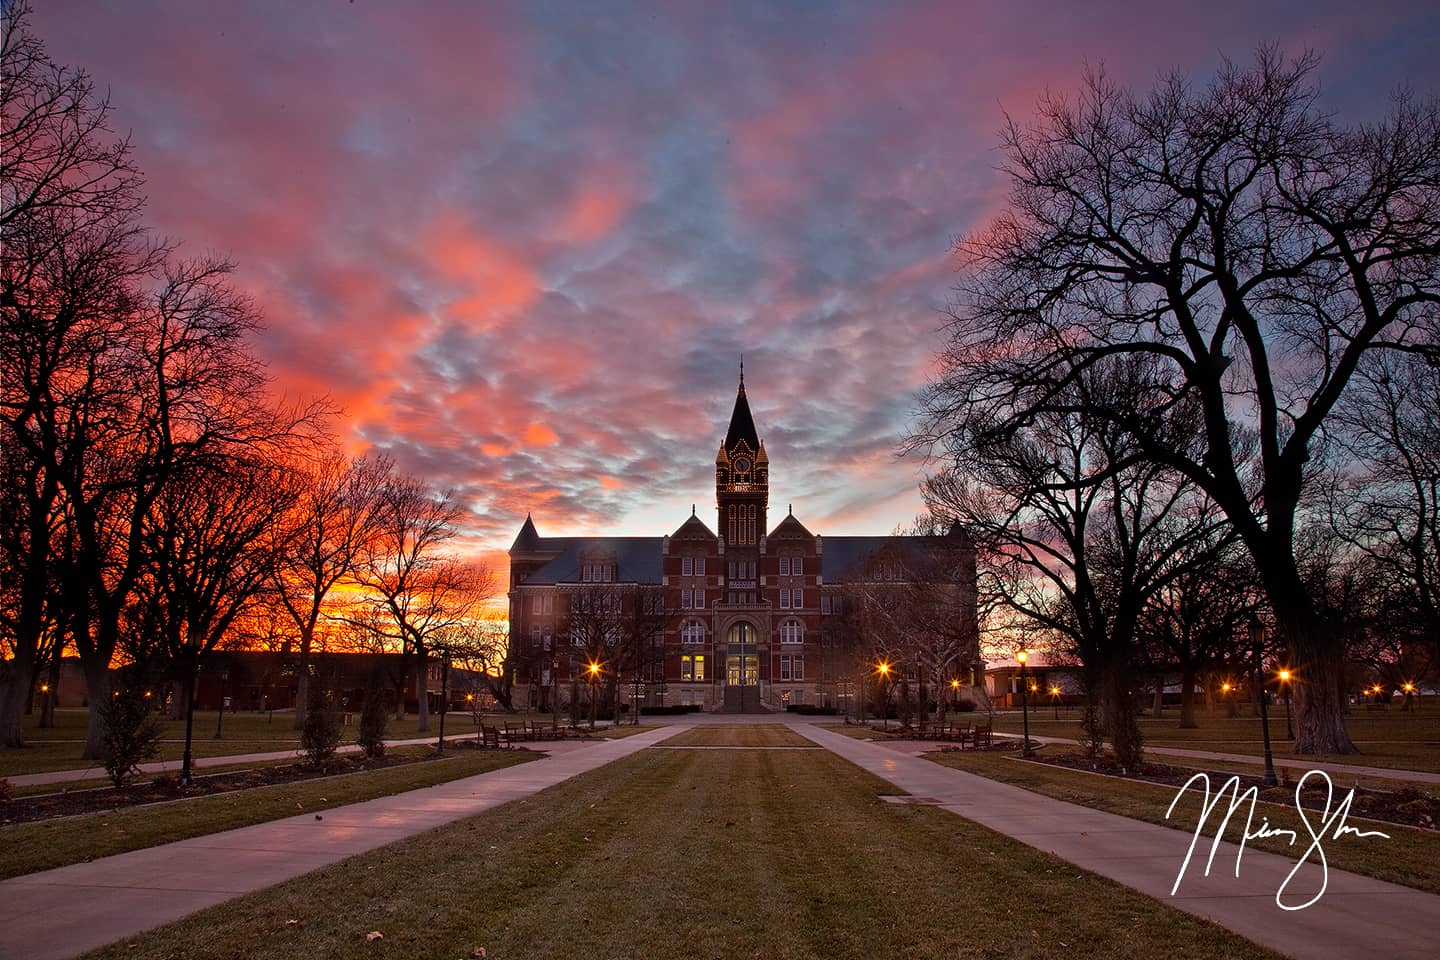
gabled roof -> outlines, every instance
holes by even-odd
[[[550,585],[580,581],[582,563],[590,556],[613,558],[616,564],[615,582],[627,583],[660,584],[662,580],[662,537],[550,537],[537,539],[536,551],[557,553],[553,558],[517,581],[517,585]]]
[[[792,514],[788,514],[768,535],[766,539],[809,538],[814,535]]]
[[[711,531],[705,523],[699,519],[697,515],[693,514],[671,535],[673,539],[679,539],[694,540],[698,539],[713,540],[717,539],[717,535]]]

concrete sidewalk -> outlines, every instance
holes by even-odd
[[[572,744],[543,759],[414,791],[327,810],[322,819],[306,814],[0,881],[0,960],[61,960],[179,918],[193,912],[533,793],[631,754],[675,734],[670,726],[625,738]]]
[[[1332,869],[1324,895],[1310,909],[1281,910],[1274,896],[1309,844],[1298,844],[1294,859],[1246,849],[1236,878],[1237,845],[1223,843],[1207,878],[1203,873],[1210,843],[1199,844],[1176,894],[1170,895],[1193,834],[1066,803],[899,752],[885,745],[861,741],[805,723],[794,723],[793,729],[908,793],[937,801],[942,808],[1130,887],[1177,908],[1211,920],[1247,938],[1288,955],[1313,960],[1347,960],[1380,952],[1390,954],[1432,943],[1440,926],[1440,897]],[[1324,873],[1317,864],[1307,864],[1286,890],[1286,903],[1298,906],[1319,889]],[[1185,804],[1192,826],[1199,800]],[[1393,841],[1374,837],[1363,841],[1382,845]]]
[[[304,756],[303,750],[293,749],[191,759],[193,766],[198,772],[208,768],[299,759]],[[7,778],[12,786],[59,784],[89,780],[105,780],[107,775],[102,767],[92,767],[13,776]],[[142,775],[178,774],[181,767],[180,760],[167,760],[141,764],[138,769]],[[419,745],[434,745],[439,737],[435,733],[425,737],[386,741],[387,747]],[[455,734],[446,733],[446,743],[477,739],[475,731]],[[361,748],[352,744],[336,749],[339,755],[358,753]],[[544,744],[569,742],[563,741],[535,741],[545,750]]]
[[[1333,776],[1370,777],[1408,782],[1440,785],[1440,774],[1395,768],[1377,767],[1321,761],[1290,757],[1273,757],[1275,768],[1305,772],[1311,770],[1323,770]],[[1196,760],[1205,760],[1252,765],[1263,769],[1264,757],[1255,755],[1198,750],[1146,744],[1145,753]],[[1072,739],[1031,735],[1031,742],[1078,746],[1080,742]],[[994,736],[1018,741],[1024,738],[1022,734],[998,733]]]

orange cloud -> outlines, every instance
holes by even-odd
[[[532,423],[526,429],[523,435],[526,442],[533,445],[544,446],[555,443],[558,439],[554,431],[544,424]]]

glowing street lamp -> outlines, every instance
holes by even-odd
[[[591,709],[590,714],[590,728],[593,732],[595,728],[598,703],[594,686],[601,672],[601,664],[592,660],[588,662],[586,670],[587,676],[587,682],[590,688]]]
[[[1401,687],[1405,695],[1404,704],[1404,710],[1409,711],[1412,709],[1412,700],[1415,694],[1416,688],[1414,683],[1406,681]]]
[[[1030,757],[1032,753],[1028,730],[1028,703],[1026,673],[1026,667],[1029,656],[1028,650],[1023,648],[1016,652],[1016,658],[1020,666],[1020,673],[1022,704],[1023,739],[1022,756]]]
[[[951,708],[955,709],[958,703],[958,693],[960,686],[960,682],[958,678],[952,678],[950,682],[951,694],[952,699]]]
[[[1059,699],[1061,694],[1061,690],[1058,685],[1052,684],[1049,689],[1050,696],[1052,697],[1052,703],[1054,707],[1056,721],[1060,718],[1059,713]]]
[[[879,675],[882,698],[881,710],[882,714],[882,729],[888,729],[888,691],[886,686],[891,670],[890,664],[886,661],[882,661],[877,664],[876,671]]]
[[[1285,695],[1287,734],[1287,738],[1293,741],[1294,737],[1291,719],[1290,692],[1292,673],[1288,668],[1281,668],[1277,675]]]

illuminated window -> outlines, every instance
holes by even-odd
[[[705,655],[684,655],[681,659],[681,680],[703,681],[705,677]]]

